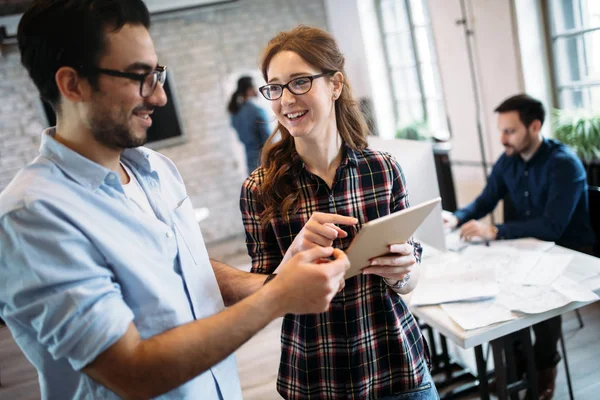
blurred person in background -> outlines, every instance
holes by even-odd
[[[259,165],[261,151],[270,134],[269,129],[269,123],[265,111],[253,102],[258,93],[252,78],[248,76],[243,76],[238,79],[236,91],[232,95],[228,106],[228,110],[231,116],[231,123],[238,135],[239,140],[242,142],[245,148],[247,168],[247,175],[251,174]]]

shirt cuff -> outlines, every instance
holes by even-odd
[[[497,230],[496,240],[503,240],[508,238],[508,230],[506,226],[502,224],[499,224],[495,225],[498,231]]]
[[[67,358],[73,369],[79,371],[91,363],[101,354],[118,341],[126,332],[129,326],[134,319],[134,314],[121,297],[117,295],[111,295],[96,303],[86,314],[78,316],[80,319],[79,328],[74,331],[69,339],[72,347],[68,351]]]

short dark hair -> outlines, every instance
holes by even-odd
[[[22,63],[40,92],[42,98],[50,103],[56,109],[61,97],[55,80],[56,71],[63,66],[71,67],[90,80],[91,85],[97,85],[97,76],[86,74],[83,68],[96,66],[105,49],[105,29],[119,30],[126,24],[140,24],[149,29],[150,19],[147,8],[142,0],[36,0],[23,15],[19,24],[17,36]]]
[[[539,120],[543,126],[545,115],[545,110],[542,102],[526,94],[518,94],[503,101],[494,111],[500,113],[514,111],[518,111],[521,122],[528,128],[534,120]]]

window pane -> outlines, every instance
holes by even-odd
[[[419,27],[415,29],[415,39],[419,56],[419,60],[422,62],[431,62],[435,60],[432,50],[433,49],[431,36],[430,35],[430,27]]]
[[[577,0],[553,0],[552,9],[554,33],[560,33],[569,30],[578,28],[579,24],[577,23],[578,11],[576,5]]]
[[[585,29],[600,26],[600,2],[597,0],[552,0],[553,31],[556,35],[565,31],[575,29]]]
[[[427,12],[424,4],[424,0],[410,0],[410,4],[413,23],[414,25],[419,26],[430,24],[429,23]]]
[[[381,30],[388,62],[392,89],[397,115],[397,127],[403,128],[410,124],[426,122],[425,117],[429,120],[436,119],[430,123],[438,130],[447,131],[445,111],[443,106],[443,101],[432,36],[426,0],[380,0],[378,2],[382,25]],[[410,19],[407,12],[411,12]],[[408,1],[409,7],[405,7]],[[413,26],[409,26],[409,20]],[[416,50],[413,45],[417,46]]]
[[[403,84],[399,85],[394,84],[394,91],[398,94],[397,98],[421,99],[421,93],[419,85],[419,75],[418,77],[416,66],[411,67],[406,67],[399,70],[399,74],[403,74]]]
[[[442,91],[441,88],[441,83],[439,80],[439,76],[434,69],[435,65],[430,63],[425,63],[420,65],[424,89],[425,97],[430,98],[440,99]]]
[[[383,25],[383,32],[397,32],[408,31],[410,29],[404,2],[395,0],[381,0],[381,6],[380,13]]]
[[[404,33],[390,34],[386,36],[386,48],[389,59],[390,65],[391,68],[402,66],[411,65],[415,65],[415,57],[409,32]]]
[[[576,81],[596,80],[600,79],[600,31],[593,31],[582,35],[560,38],[555,41],[555,47],[558,78],[558,85]]]
[[[408,105],[408,102],[400,102],[397,107],[398,119],[397,128],[400,129],[411,123],[413,121],[411,115],[411,111]]]
[[[424,118],[423,109],[421,101],[417,100],[412,100],[410,101],[404,101],[399,103],[397,108],[399,121],[398,122],[398,129],[404,128],[411,124],[423,122]]]
[[[422,97],[420,92],[416,75],[416,69],[414,66],[413,68],[399,69],[392,70],[393,92],[396,101],[410,101],[417,99],[419,102]]]
[[[445,113],[443,105],[440,100],[428,99],[427,101],[428,123],[428,127],[432,132],[436,132],[441,131],[445,129]]]
[[[600,26],[600,2],[596,0],[586,0],[585,3],[585,8],[587,8],[587,12],[585,11],[583,12],[584,18],[584,25],[588,27],[595,27]]]
[[[570,109],[580,108],[587,109],[596,110],[600,109],[600,86],[591,87],[576,89],[566,89],[560,90],[560,100],[561,108]]]

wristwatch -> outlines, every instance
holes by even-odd
[[[405,287],[408,283],[411,277],[410,271],[409,273],[407,273],[403,279],[399,280],[393,284],[389,282],[387,278],[384,278],[384,282],[385,282],[387,286],[396,291],[401,289]]]
[[[494,235],[494,238],[492,240],[500,239],[498,237],[498,231],[499,231],[497,227],[498,226],[492,225],[492,231]]]

